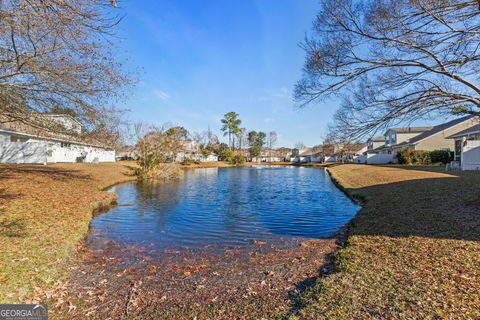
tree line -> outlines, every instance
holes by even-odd
[[[228,136],[229,145],[232,155],[237,151],[237,154],[242,157],[247,158],[247,154],[245,154],[245,149],[248,145],[248,155],[250,160],[261,155],[265,148],[268,150],[268,157],[272,158],[272,151],[277,141],[277,133],[273,131],[268,132],[268,134],[262,131],[257,131],[253,130],[249,131],[241,127],[242,122],[238,113],[232,111],[225,114],[223,119],[221,121],[223,125],[221,129],[224,133],[224,136]]]
[[[178,155],[188,151],[193,152],[205,159],[212,154],[218,156],[218,160],[239,164],[257,158],[262,155],[271,159],[277,140],[277,135],[274,130],[268,133],[253,130],[249,131],[241,127],[242,122],[237,112],[227,112],[221,121],[222,125],[221,130],[224,136],[228,137],[228,143],[221,142],[217,135],[209,129],[204,132],[189,132],[185,127],[166,124],[162,126],[149,125],[143,122],[137,122],[133,127],[133,135],[132,139],[135,143],[133,150],[138,158],[139,165],[145,173],[156,169],[161,162],[193,161],[187,157],[178,160]]]

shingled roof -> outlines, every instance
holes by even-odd
[[[398,133],[420,133],[432,130],[434,128],[432,127],[408,127],[404,128],[390,128],[385,132],[385,136],[388,132],[389,131],[394,131]]]

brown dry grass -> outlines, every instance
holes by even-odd
[[[115,200],[115,195],[101,190],[111,185],[133,179],[128,175],[129,167],[134,163],[123,162],[108,164],[58,164],[45,166],[35,165],[0,165],[0,303],[27,302],[34,292],[51,285],[66,274],[66,265],[87,232],[93,210],[100,206],[107,206]]]
[[[303,295],[300,301],[303,307],[297,317],[303,319],[476,319],[480,318],[480,204],[478,200],[480,195],[480,172],[445,173],[442,168],[385,166],[341,165],[330,169],[332,176],[350,195],[364,201],[364,207],[351,223],[347,245],[336,254],[336,273],[318,280],[317,284]]]

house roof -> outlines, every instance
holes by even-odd
[[[98,147],[107,149],[111,149],[111,147],[86,134],[80,134],[64,126],[63,124],[51,119],[62,118],[72,120],[77,123],[80,124],[76,119],[69,115],[34,113],[26,114],[34,119],[35,115],[39,120],[47,119],[51,122],[41,124],[46,125],[46,124],[54,126],[53,130],[48,130],[44,127],[36,124],[24,123],[18,120],[10,113],[0,113],[0,131],[18,134],[23,134],[27,136],[49,140],[65,142]]]
[[[67,118],[75,122],[80,125],[82,125],[80,121],[76,119],[72,116],[68,114],[41,114],[45,117],[56,118]]]
[[[434,127],[407,127],[405,128],[390,128],[385,132],[384,136],[386,136],[389,131],[394,131],[397,133],[420,133],[431,130]]]
[[[460,138],[472,134],[480,133],[480,124],[477,124],[473,126],[448,137],[446,138],[452,139],[456,138]]]
[[[348,151],[355,152],[361,151],[363,149],[367,147],[367,143],[355,143],[353,144],[352,144],[344,146]]]
[[[54,137],[50,137],[37,135],[18,131],[4,129],[0,128],[0,132],[6,133],[14,135],[32,138],[36,138],[37,139],[50,141],[63,142],[72,144],[88,146],[100,148],[104,149],[113,150],[113,148],[101,146],[101,145],[84,142],[76,140],[72,140]]]
[[[381,151],[379,150],[387,149],[387,146],[383,145],[382,145],[378,147],[373,149],[373,151]],[[370,151],[372,151],[371,149]]]
[[[438,133],[448,129],[452,127],[468,120],[472,119],[474,116],[469,115],[464,117],[458,118],[448,122],[432,127],[432,129],[428,131],[422,133],[410,139],[409,140],[396,145],[394,146],[402,146],[406,145],[415,144]]]
[[[299,155],[302,156],[312,155],[312,148],[307,148],[299,150]]]

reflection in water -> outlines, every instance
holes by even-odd
[[[328,236],[351,219],[359,208],[334,186],[326,172],[316,168],[294,167],[261,167],[241,168],[216,168],[185,170],[181,180],[173,182],[148,181],[140,183],[132,183],[115,186],[111,191],[117,193],[119,204],[131,204],[127,206],[119,206],[106,213],[95,218],[92,222],[92,231],[89,236],[89,243],[98,245],[98,239],[112,240],[121,244],[152,245],[158,249],[174,247],[185,248],[197,248],[207,245],[236,246],[248,245],[254,240],[276,240],[296,237],[309,238],[318,238]]]

